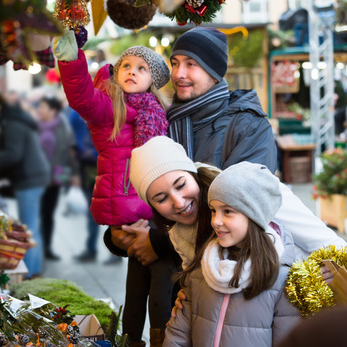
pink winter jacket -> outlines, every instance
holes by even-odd
[[[90,210],[96,223],[103,225],[121,225],[127,223],[133,223],[141,218],[146,219],[152,219],[151,209],[138,197],[136,192],[129,180],[129,165],[131,152],[134,147],[134,119],[137,114],[136,110],[127,105],[127,116],[126,121],[116,141],[109,141],[114,125],[113,116],[113,110],[110,97],[100,90],[102,82],[110,77],[109,64],[99,70],[93,82],[88,72],[87,62],[83,51],[79,50],[78,59],[71,62],[58,62],[62,83],[70,106],[86,120],[91,133],[91,138],[98,153],[97,166],[97,173]]]

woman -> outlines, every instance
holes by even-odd
[[[68,123],[61,113],[62,108],[62,104],[60,100],[53,96],[45,96],[40,101],[37,111],[39,119],[40,137],[40,144],[50,164],[51,170],[51,181],[49,185],[45,190],[41,202],[41,229],[43,237],[44,253],[46,259],[53,260],[58,260],[61,258],[53,252],[51,248],[51,244],[54,228],[54,214],[57,206],[61,186],[69,184],[76,185],[80,184],[78,173],[78,163],[74,151],[75,142],[73,133]]]
[[[158,228],[164,228],[169,231],[170,238],[176,250],[180,255],[183,261],[183,266],[187,266],[193,258],[197,249],[203,244],[210,235],[210,223],[211,217],[207,203],[207,193],[209,186],[220,169],[198,163],[194,164],[187,156],[182,146],[167,137],[160,136],[151,140],[146,144],[132,151],[130,180],[141,198],[152,207],[154,218]],[[333,245],[340,247],[346,247],[346,242],[330,229],[304,205],[298,197],[294,195],[288,187],[281,183],[282,203],[274,219],[275,223],[292,233],[296,247],[296,258],[300,259],[306,252],[310,253],[324,246]],[[154,234],[147,230],[147,222],[141,220],[131,226],[122,226],[124,235],[112,234],[108,229],[104,237],[105,243],[110,250],[117,254],[118,247],[125,244],[128,248],[128,253],[134,253],[137,258],[144,262],[150,261],[153,251],[156,255],[164,243],[154,238]],[[142,249],[133,249],[127,235],[138,234],[143,238],[145,233],[147,238]]]

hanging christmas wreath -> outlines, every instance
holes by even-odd
[[[179,25],[185,25],[189,21],[195,23],[197,26],[203,22],[212,22],[215,17],[217,11],[221,10],[221,5],[226,0],[187,0],[173,12],[165,15],[172,20],[176,20]]]
[[[338,249],[333,245],[326,248],[323,248],[311,253],[307,260],[299,261],[293,263],[288,273],[287,281],[285,291],[290,302],[299,309],[302,316],[306,316],[314,314],[324,308],[333,306],[336,304],[333,292],[327,283],[323,281],[323,277],[321,273],[322,260],[333,260],[340,266],[347,266],[347,249]]]

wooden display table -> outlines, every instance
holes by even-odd
[[[288,135],[278,136],[276,139],[279,148],[282,152],[283,156],[282,161],[283,181],[286,183],[304,183],[311,180],[312,170],[312,166],[313,152],[316,147],[314,143],[306,143],[302,144],[295,141],[295,137],[290,134]],[[298,178],[292,177],[296,174],[293,169],[293,164],[297,163],[298,167],[305,165],[306,175],[302,175],[302,173],[298,172]],[[310,178],[307,181],[307,173]]]

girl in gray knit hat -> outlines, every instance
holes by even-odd
[[[114,66],[106,64],[98,71],[93,82],[89,74],[87,62],[83,50],[77,48],[74,32],[70,30],[65,32],[63,37],[55,40],[54,51],[57,58],[63,86],[70,106],[85,120],[91,133],[93,143],[98,153],[97,166],[97,173],[90,210],[96,223],[110,226],[112,231],[119,231],[121,225],[135,223],[139,218],[152,219],[151,209],[137,195],[129,180],[129,163],[132,149],[141,146],[151,138],[160,135],[166,135],[168,126],[166,115],[168,103],[159,89],[165,86],[170,78],[170,70],[162,57],[151,49],[141,46],[131,47],[122,54]],[[173,250],[164,257],[145,267],[135,258],[129,256],[126,295],[123,318],[123,332],[129,335],[133,345],[143,346],[142,334],[145,321],[147,300],[149,296],[149,308],[151,327],[151,340],[162,341],[166,322],[170,318],[173,284],[170,279],[176,268]],[[128,247],[135,237],[127,235],[129,241],[122,254],[127,257]]]
[[[276,344],[300,318],[300,312],[292,306],[284,294],[285,281],[290,264],[295,261],[295,250],[291,233],[272,227],[271,222],[283,202],[278,179],[264,165],[242,162],[230,167],[218,175],[212,183],[208,192],[208,203],[212,214],[211,223],[214,232],[194,258],[193,262],[180,274],[180,279],[188,300],[184,304],[184,308],[167,327],[164,347],[181,346],[247,346],[270,347]]]

